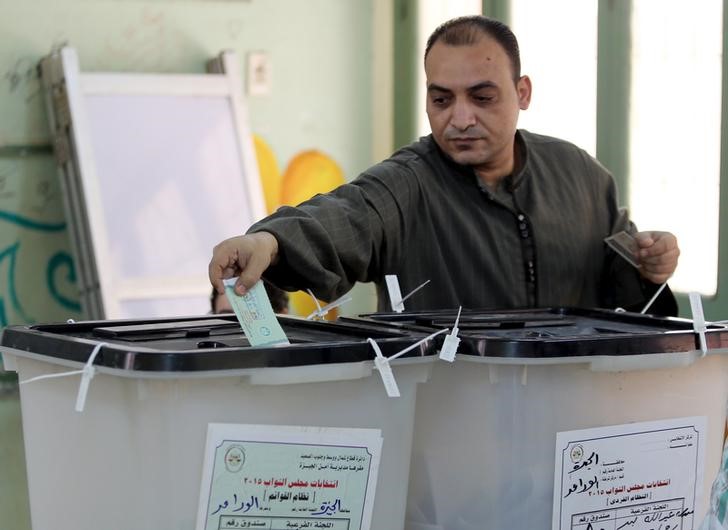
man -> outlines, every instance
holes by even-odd
[[[675,236],[666,232],[636,233],[638,269],[633,267],[607,247],[602,239],[621,230],[636,231],[617,204],[617,192],[612,176],[588,154],[570,143],[516,129],[519,112],[528,108],[531,96],[531,79],[521,75],[518,42],[508,27],[495,20],[477,16],[450,20],[434,31],[426,46],[427,112],[432,132],[329,194],[320,195],[295,208],[285,207],[251,227],[247,235],[229,239],[215,247],[209,269],[210,281],[220,292],[223,278],[240,275],[235,289],[242,294],[264,273],[271,281],[286,289],[311,288],[320,299],[334,299],[349,290],[356,281],[374,281],[378,285],[380,310],[388,307],[383,275],[397,274],[404,295],[427,280],[431,281],[408,301],[407,309],[439,309],[463,307],[479,309],[561,306],[639,309],[676,268],[679,251]],[[676,313],[674,298],[666,289],[652,309],[661,314]]]

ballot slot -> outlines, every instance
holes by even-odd
[[[231,344],[249,346],[235,317],[224,318],[189,320],[166,322],[168,321],[139,324],[128,324],[94,327],[93,335],[100,338],[110,338],[134,342],[149,342],[210,337],[229,340]],[[360,326],[344,322],[325,322],[304,320],[293,317],[278,316],[278,320],[291,341],[303,343],[345,340],[360,338],[408,338],[411,334],[404,331],[387,329],[382,327]]]
[[[93,330],[94,335],[103,338],[114,338],[132,340],[136,337],[147,340],[155,335],[168,332],[190,336],[194,336],[196,333],[209,334],[212,328],[222,326],[235,328],[236,323],[221,319],[203,319],[205,320],[163,322],[128,325],[115,325],[95,327]]]
[[[563,327],[575,325],[575,321],[571,320],[559,319],[555,320],[551,319],[537,320],[539,321],[520,319],[492,320],[483,320],[478,318],[466,317],[460,320],[459,328],[465,330],[516,329],[553,327],[558,326]],[[447,327],[453,325],[454,319],[436,319],[432,320],[430,325],[436,327]]]

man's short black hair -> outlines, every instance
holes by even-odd
[[[502,46],[509,58],[511,63],[514,82],[520,80],[521,72],[520,53],[517,38],[508,26],[500,21],[480,15],[472,15],[455,18],[445,22],[435,29],[427,41],[424,57],[426,59],[432,46],[439,41],[452,46],[462,46],[475,44],[484,34],[493,38]]]

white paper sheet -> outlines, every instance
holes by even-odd
[[[369,530],[382,442],[381,431],[377,429],[362,429],[226,424],[209,424],[196,530],[255,528],[271,530],[312,529],[343,530]]]
[[[692,417],[557,433],[554,490],[553,530],[666,530],[689,529],[694,527],[694,511],[700,495],[704,472],[704,442],[706,438],[707,421],[706,417]]]

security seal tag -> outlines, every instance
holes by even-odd
[[[305,320],[323,319],[329,311],[346,303],[347,303],[353,299],[350,295],[345,295],[330,303],[322,307],[320,305],[318,300],[311,290],[307,289],[308,294],[311,296],[317,309],[307,316]]]
[[[689,292],[689,298],[692,315],[693,325],[694,332],[698,334],[701,352],[704,357],[707,352],[707,343],[705,334],[707,329],[700,294],[696,292]]]
[[[385,280],[390,301],[392,311],[397,312],[403,312],[404,308],[400,287],[397,276],[395,275],[385,275]]]
[[[454,361],[460,341],[458,334],[459,330],[458,325],[462,307],[460,305],[455,323],[450,334],[446,335],[441,348],[439,356],[440,359],[450,362]]]
[[[427,280],[417,287],[404,297],[402,297],[399,283],[396,275],[385,275],[385,280],[390,299],[391,307],[394,312],[404,312],[404,302],[430,282],[430,280]]]
[[[247,339],[251,346],[266,346],[278,344],[290,344],[273,310],[261,279],[241,297],[234,290],[236,278],[224,279],[225,293]]]
[[[376,355],[374,359],[375,366],[379,372],[388,397],[399,397],[401,395],[388,359],[384,357],[378,344],[373,339],[369,338],[367,340],[372,346]]]
[[[631,265],[637,268],[641,267],[637,258],[639,247],[634,237],[626,231],[621,231],[604,239],[604,242]]]

